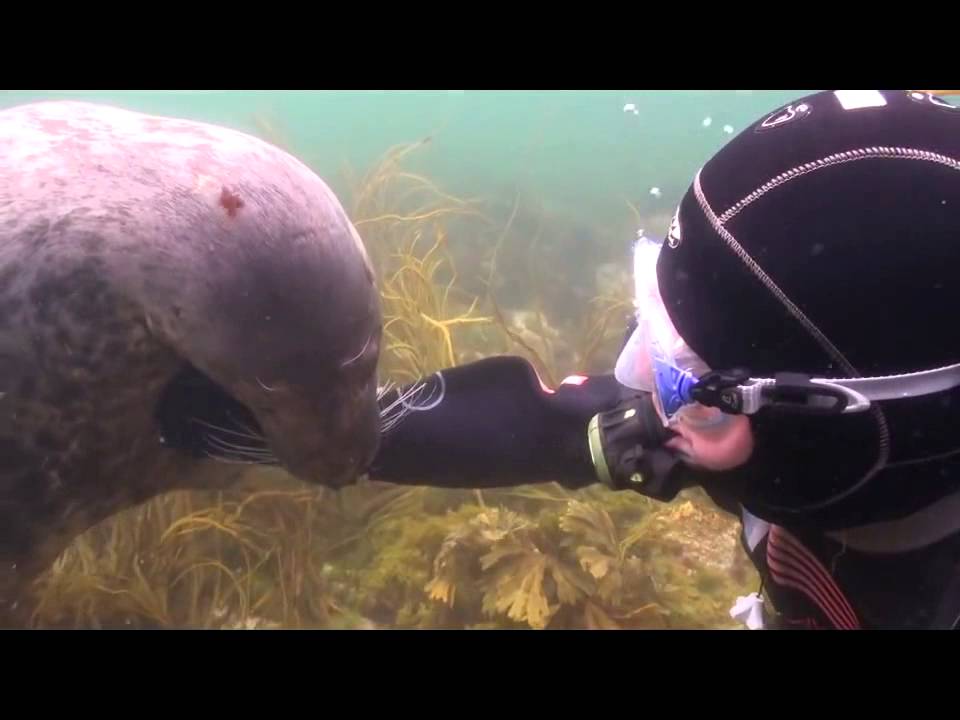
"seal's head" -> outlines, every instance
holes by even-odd
[[[179,387],[177,402],[165,399],[163,425],[169,431],[173,407],[173,424],[202,423],[193,431],[206,432],[218,426],[247,426],[247,436],[222,437],[219,448],[248,449],[248,459],[275,461],[303,480],[334,486],[349,483],[370,464],[378,447],[380,420],[377,398],[377,368],[383,320],[373,272],[355,229],[343,213],[336,213],[337,222],[318,227],[274,223],[258,242],[227,248],[214,241],[204,250],[204,260],[183,267],[178,292],[161,289],[151,295],[167,301],[153,304],[148,320],[152,328],[167,338],[188,364],[215,383],[224,393],[208,392],[205,401]],[[231,399],[243,407],[228,407]]]

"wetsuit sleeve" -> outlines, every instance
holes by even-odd
[[[456,488],[490,488],[555,481],[569,488],[579,488],[598,482],[590,456],[587,428],[592,416],[616,406],[622,389],[612,376],[579,377],[576,384],[562,384],[554,391],[545,389],[531,365],[520,357],[494,357],[442,371],[426,380],[421,387],[391,392],[380,404],[387,409],[381,447],[370,472],[371,478],[394,483]],[[410,396],[401,403],[401,394]]]

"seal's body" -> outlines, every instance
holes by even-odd
[[[241,467],[195,458],[164,446],[155,415],[164,395],[185,371],[208,380],[253,413],[275,459],[300,479],[334,485],[348,482],[372,459],[380,433],[375,381],[382,319],[374,276],[358,234],[327,185],[297,159],[256,138],[223,128],[79,102],[46,102],[0,111],[0,594],[38,573],[80,532],[112,513],[174,488],[223,486]],[[184,403],[180,423],[190,423],[197,408]]]

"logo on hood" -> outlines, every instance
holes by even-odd
[[[670,248],[675,249],[681,244],[682,240],[681,229],[679,219],[679,208],[677,208],[670,225],[667,238],[667,243]]]

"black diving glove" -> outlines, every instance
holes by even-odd
[[[385,418],[385,430],[378,455],[369,471],[373,479],[402,484],[471,489],[512,486],[555,481],[571,489],[602,482],[616,489],[629,488],[662,500],[670,500],[680,489],[673,470],[678,460],[661,446],[671,435],[658,420],[649,395],[626,389],[611,375],[572,378],[550,391],[541,382],[531,365],[521,357],[494,357],[442,371],[413,386],[388,393],[381,402]]]

